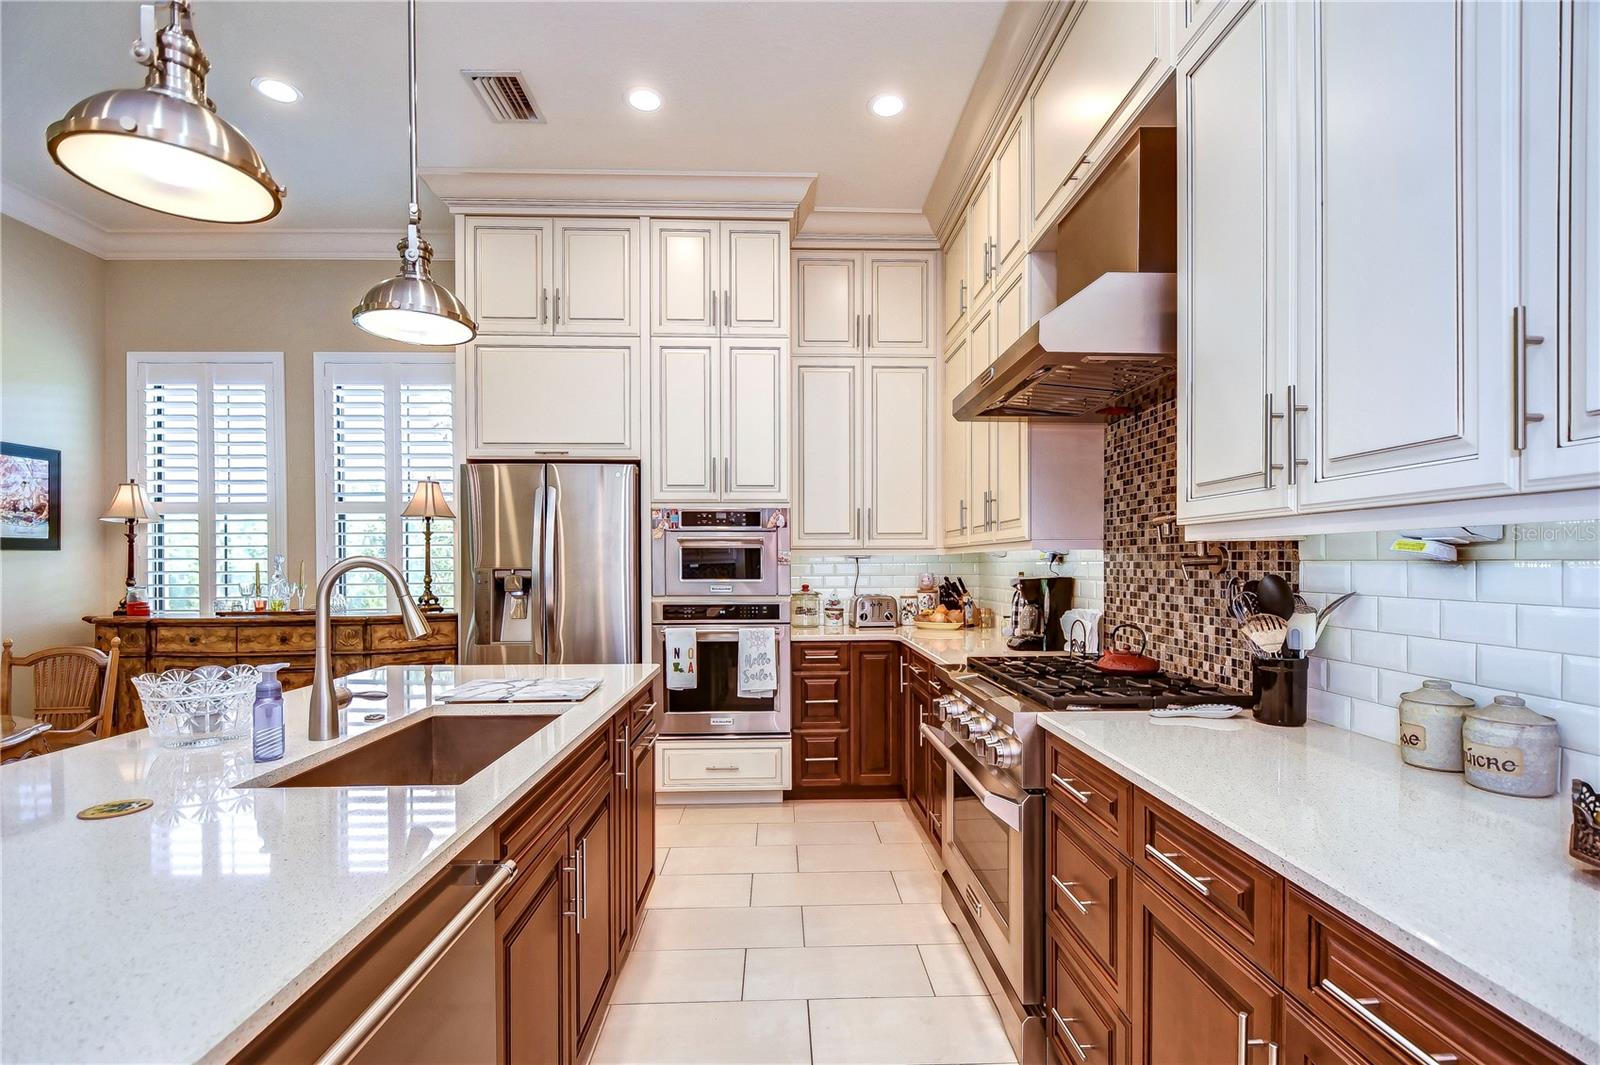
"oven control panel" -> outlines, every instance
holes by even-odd
[[[962,745],[985,764],[997,768],[1010,768],[1020,764],[1023,752],[1023,746],[1011,728],[989,712],[977,706],[963,694],[956,693],[939,700],[945,734]]]
[[[712,620],[733,621],[785,621],[783,604],[771,602],[730,602],[713,604],[701,603],[663,603],[658,606],[659,621],[670,622]]]

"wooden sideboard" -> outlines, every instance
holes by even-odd
[[[130,678],[146,673],[213,665],[289,663],[278,673],[286,690],[305,686],[311,683],[315,645],[314,614],[303,613],[197,617],[160,617],[88,616],[83,619],[95,627],[95,646],[105,651],[114,637],[122,638],[114,732],[121,733],[145,727],[142,708]],[[453,613],[429,615],[432,633],[417,642],[408,641],[399,615],[344,615],[333,618],[333,662],[335,675],[341,676],[376,667],[406,664],[452,664],[456,661],[457,617]]]

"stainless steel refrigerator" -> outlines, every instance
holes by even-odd
[[[470,604],[460,626],[459,660],[465,664],[628,663],[640,661],[639,469],[634,464],[510,463],[469,463],[463,467],[462,518],[465,601]]]

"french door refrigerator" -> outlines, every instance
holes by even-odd
[[[465,463],[461,483],[463,551],[467,608],[460,627],[459,660],[464,664],[632,663],[640,661],[639,470],[634,464],[508,463]]]

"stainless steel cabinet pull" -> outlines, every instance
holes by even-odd
[[[964,279],[960,282],[959,289],[959,314],[965,314],[967,310],[966,293],[966,282]]]
[[[1276,420],[1285,416],[1275,411],[1271,393],[1266,393],[1264,397],[1264,417],[1263,421],[1264,443],[1264,487],[1270,490],[1273,486],[1273,471],[1282,469],[1283,465],[1273,463],[1273,427]]]
[[[838,756],[830,757],[805,757],[804,760],[807,763],[836,763],[840,760]]]
[[[857,507],[855,511],[855,521],[852,532],[852,537],[860,537],[862,528],[861,519],[861,508]]]
[[[586,857],[587,843],[587,837],[579,841],[577,856],[579,887],[579,908],[578,925],[580,932],[583,921],[587,920],[588,915],[587,906],[587,861]]]
[[[864,335],[864,344],[869,348],[872,343],[872,315],[868,312],[866,322],[866,331]]]
[[[1325,977],[1319,981],[1319,987],[1398,1048],[1403,1054],[1419,1065],[1435,1065],[1442,1062],[1454,1062],[1458,1060],[1456,1055],[1448,1053],[1430,1054],[1422,1049],[1374,1013],[1370,1007],[1377,1008],[1382,1006],[1381,1000],[1368,998],[1356,998]]]
[[[477,891],[459,911],[318,1059],[318,1065],[342,1065],[354,1058],[380,1026],[386,1021],[483,911],[492,905],[509,886],[517,871],[515,861],[508,860],[490,865],[491,871],[482,881]],[[482,875],[482,864],[477,871]]]
[[[549,292],[548,288],[543,288],[541,298],[541,321],[545,323],[549,322]]]
[[[624,791],[629,787],[629,770],[631,763],[631,759],[628,755],[630,743],[628,728],[624,725],[623,735],[615,740],[623,748],[620,757],[622,766],[621,771],[615,773],[616,777],[622,778]]]
[[[1287,463],[1288,485],[1296,485],[1298,468],[1308,465],[1307,460],[1297,458],[1297,416],[1308,411],[1308,406],[1296,403],[1296,390],[1294,385],[1287,385]]]
[[[1052,772],[1051,780],[1070,794],[1081,803],[1088,805],[1091,797],[1095,792],[1087,789],[1080,790],[1074,786],[1074,779],[1062,777]]]
[[[1543,421],[1545,415],[1527,412],[1528,391],[1527,384],[1527,346],[1544,344],[1544,336],[1527,334],[1527,312],[1524,306],[1513,307],[1513,372],[1512,393],[1513,449],[1519,453],[1527,448],[1527,424]]]
[[[966,529],[966,513],[967,505],[964,498],[959,501],[959,527],[963,533]]]
[[[1146,844],[1144,849],[1146,854],[1162,866],[1177,876],[1190,887],[1202,895],[1209,896],[1208,882],[1215,878],[1207,876],[1195,876],[1177,864],[1174,860],[1181,852],[1161,852],[1154,845]]]
[[[836,699],[807,699],[803,701],[807,705],[835,705],[839,704],[840,700]]]
[[[709,771],[716,771],[737,772],[739,767],[736,765],[709,765],[705,768]]]
[[[732,310],[730,290],[724,289],[723,296],[724,324],[731,327],[732,323]]]
[[[714,289],[710,291],[710,304],[711,308],[710,317],[710,323],[715,328],[720,322],[718,306],[718,294]]]
[[[559,326],[561,319],[561,291],[558,286],[555,291],[555,299],[554,303],[555,309],[555,324]]]
[[[1279,1049],[1277,1044],[1264,1039],[1248,1039],[1248,1030],[1249,1014],[1241,1011],[1238,1015],[1238,1054],[1237,1059],[1238,1065],[1246,1065],[1249,1047],[1264,1046],[1268,1047],[1268,1059],[1269,1065],[1277,1065]]]
[[[1089,906],[1096,904],[1094,900],[1087,900],[1079,899],[1069,888],[1076,886],[1076,882],[1065,882],[1052,874],[1051,879],[1054,885],[1074,906],[1082,914],[1087,915]]]
[[[864,537],[870,537],[872,534],[872,509],[870,506],[866,508],[866,522],[863,533]]]
[[[1095,1049],[1093,1044],[1080,1043],[1071,1030],[1069,1026],[1077,1018],[1064,1018],[1054,1007],[1050,1007],[1050,1013],[1067,1040],[1073,1051],[1081,1061],[1088,1061],[1086,1050]]]
[[[732,491],[731,463],[731,459],[724,456],[723,463],[723,491]]]
[[[903,692],[906,688],[907,684],[906,671],[907,673],[907,662],[902,658],[899,664],[899,690]]]
[[[853,330],[852,346],[860,346],[861,330],[861,316],[858,312],[855,317],[855,322]]]
[[[656,701],[652,701],[637,710],[636,713],[647,715],[653,713],[657,706]]]
[[[576,850],[572,856],[572,864],[562,864],[562,872],[573,874],[572,911],[563,910],[562,917],[578,918],[578,889],[576,877]]]
[[[974,907],[974,915],[981,918],[982,912],[982,904],[969,885],[964,890],[969,903]]]
[[[714,456],[710,460],[711,467],[710,470],[710,490],[713,494],[717,492],[719,464]]]
[[[838,653],[829,653],[825,654],[811,651],[803,652],[805,658],[809,659],[838,661]]]

